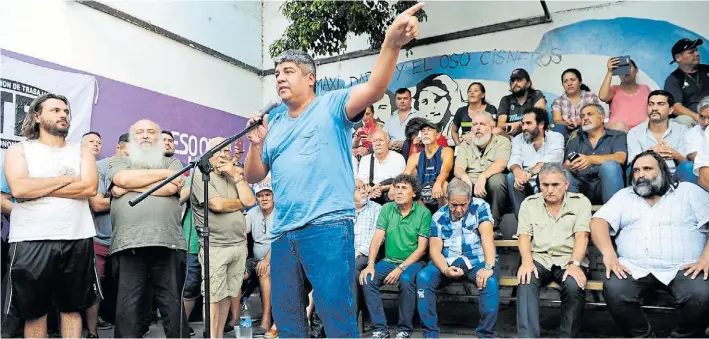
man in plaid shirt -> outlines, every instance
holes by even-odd
[[[429,254],[432,262],[417,274],[418,309],[425,337],[437,338],[439,331],[436,308],[436,289],[462,278],[474,283],[480,291],[480,309],[481,319],[476,329],[477,337],[495,337],[494,327],[496,323],[499,306],[499,289],[498,285],[499,269],[496,269],[496,252],[494,243],[493,220],[488,202],[478,198],[471,198],[471,189],[468,184],[457,178],[450,182],[447,193],[448,204],[437,211],[432,218],[429,242]]]

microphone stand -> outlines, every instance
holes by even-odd
[[[206,151],[200,156],[189,163],[176,173],[158,183],[156,186],[129,201],[129,205],[132,207],[139,203],[147,197],[159,189],[193,168],[197,167],[202,174],[202,178],[204,185],[204,205],[203,203],[204,225],[202,228],[197,227],[198,234],[203,237],[204,257],[204,270],[203,270],[205,289],[205,330],[206,338],[210,338],[211,332],[210,296],[209,253],[208,195],[210,174],[214,169],[209,162],[210,158],[218,151],[241,137],[262,124],[263,115],[242,131],[226,139],[219,144]],[[182,328],[180,332],[182,335]]]

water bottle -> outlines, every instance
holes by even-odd
[[[248,306],[247,300],[242,300],[242,306],[240,314],[240,319],[239,323],[238,328],[235,329],[237,339],[252,339],[252,318]]]

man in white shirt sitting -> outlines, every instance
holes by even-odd
[[[673,177],[665,160],[652,150],[639,153],[632,163],[632,185],[616,193],[594,216],[591,223],[591,233],[594,244],[602,253],[607,279],[604,283],[604,296],[609,310],[617,323],[630,337],[646,337],[655,335],[641,308],[641,297],[646,291],[660,288],[670,291],[679,306],[678,324],[671,334],[672,337],[697,337],[703,334],[706,316],[709,311],[709,249],[707,242],[709,215],[709,194],[696,185],[684,182],[678,183]],[[617,254],[609,236],[616,235]]]
[[[697,107],[698,109],[699,123],[695,126],[687,131],[685,139],[685,148],[686,156],[688,161],[694,161],[699,151],[703,146],[703,136],[704,132],[709,125],[709,95],[701,100]]]
[[[371,139],[373,147],[373,153],[363,157],[360,162],[356,178],[361,180],[369,185],[369,195],[373,201],[382,204],[387,202],[387,196],[391,186],[391,180],[403,172],[406,166],[406,163],[402,155],[394,151],[389,151],[390,139],[386,132],[382,130],[377,130],[372,134]],[[370,168],[373,156],[375,160],[373,168]]]

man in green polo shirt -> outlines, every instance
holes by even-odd
[[[386,204],[382,207],[377,223],[377,227],[369,249],[369,258],[376,258],[382,243],[386,238],[385,251],[385,258],[375,265],[373,260],[368,261],[366,268],[361,272],[359,279],[363,287],[364,298],[374,326],[373,338],[386,338],[390,337],[379,289],[382,284],[394,285],[398,282],[400,293],[397,338],[409,338],[413,328],[413,318],[417,301],[415,280],[417,273],[426,265],[421,259],[426,252],[431,222],[431,213],[427,208],[415,202],[420,192],[420,185],[415,177],[406,174],[402,174],[395,178],[392,184],[394,192],[394,201]]]

